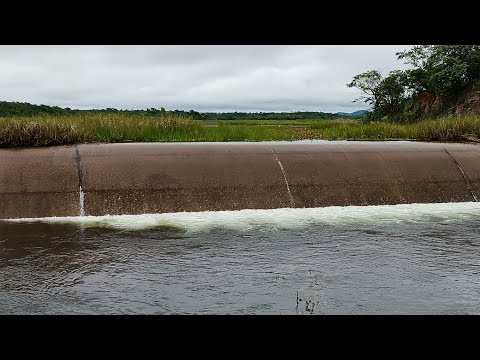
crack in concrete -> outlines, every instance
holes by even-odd
[[[474,201],[474,202],[478,202],[478,199],[474,192],[474,191],[471,185],[462,168],[460,165],[450,152],[444,147],[444,150],[452,160],[460,171],[462,176],[469,191]]]
[[[274,156],[276,160],[283,175],[287,190],[290,198],[290,202],[293,207],[295,207],[295,202],[290,190],[290,188],[287,180],[286,173],[281,162],[278,158],[275,152],[268,146],[267,146],[270,151]]]

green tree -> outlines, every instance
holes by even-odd
[[[411,49],[396,53],[397,59],[401,60],[404,59],[406,64],[410,64],[416,68],[423,68],[431,55],[434,48],[434,45],[414,45]]]
[[[458,92],[475,84],[480,78],[480,45],[418,45],[409,50],[396,53],[398,59],[403,59],[408,64],[412,65],[414,68],[406,71],[407,79],[406,85],[416,93],[427,91],[444,96],[449,96],[457,94]]]
[[[354,101],[362,100],[371,105],[373,110],[371,118],[375,119],[387,115],[394,115],[399,121],[403,118],[414,119],[420,117],[422,113],[416,107],[414,98],[422,93],[429,92],[435,95],[446,98],[446,103],[457,97],[459,98],[467,91],[476,85],[480,85],[480,45],[417,45],[408,50],[396,53],[398,60],[404,60],[406,64],[412,65],[410,69],[403,71],[392,71],[384,80],[378,71],[374,70],[356,75],[347,87],[358,87],[362,92],[362,96]],[[436,111],[442,111],[441,102]]]
[[[435,92],[441,95],[454,95],[463,89],[473,85],[480,77],[480,45],[437,45],[434,49],[425,66],[426,70],[430,73],[430,80]]]
[[[377,107],[382,108],[389,110],[393,110],[400,106],[405,98],[405,82],[406,76],[404,72],[399,70],[390,72],[388,76],[381,81],[377,87],[376,91],[378,98],[377,103]]]
[[[362,91],[364,95],[353,101],[359,101],[361,100],[368,104],[372,105],[373,113],[373,118],[376,118],[387,115],[392,112],[397,110],[398,108],[403,102],[405,98],[405,88],[406,74],[402,71],[392,71],[387,77],[383,78],[377,70],[374,70],[356,75],[351,83],[347,84],[348,87],[356,87]]]
[[[354,100],[353,102],[362,101],[373,106],[373,108],[376,108],[379,101],[378,87],[382,81],[382,77],[379,71],[375,70],[371,70],[354,76],[354,77],[351,83],[347,84],[348,88],[355,87],[361,90],[363,94],[359,98]]]

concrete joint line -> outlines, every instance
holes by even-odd
[[[289,196],[292,207],[295,207],[295,202],[290,190],[290,188],[287,180],[286,173],[281,162],[278,158],[275,152],[268,146],[267,146],[270,151],[274,156],[276,160],[283,175],[286,186]]]
[[[474,202],[478,202],[478,199],[474,192],[474,191],[471,185],[462,168],[460,165],[450,152],[444,147],[444,150],[447,154],[449,156],[460,171],[460,172],[471,195],[474,201]]]

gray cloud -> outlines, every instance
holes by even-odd
[[[385,74],[394,69],[405,68],[404,64],[396,59],[395,52],[407,49],[409,45],[381,46],[360,45],[352,46],[304,46],[296,45],[274,46],[258,45],[240,46],[234,45],[154,46],[0,46],[0,100],[26,102],[76,108],[100,108],[113,107],[125,109],[154,107],[159,108],[207,111],[351,111],[368,108],[363,104],[351,102],[359,95],[357,90],[345,87],[355,74],[376,68]]]

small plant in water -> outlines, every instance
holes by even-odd
[[[296,292],[296,313],[299,314],[299,306],[300,302],[305,302],[305,312],[308,314],[315,314],[315,306],[321,302],[317,300],[318,290],[321,291],[318,277],[312,273],[312,270],[308,270],[310,279],[310,283],[307,288],[309,289],[314,289],[315,294],[311,294],[311,295],[302,299],[299,295],[299,291]],[[321,301],[325,306],[326,304],[325,300]],[[320,299],[322,296],[320,293]],[[306,291],[311,292],[311,290]]]
[[[314,312],[314,306],[320,302],[313,300],[315,299],[310,299],[305,301],[305,311],[306,311],[311,314],[315,313]]]
[[[314,314],[315,310],[314,311],[315,306],[319,303],[318,299],[316,302],[314,298],[310,299],[306,299],[306,300],[300,298],[297,290],[296,299],[296,311],[298,315],[298,307],[300,302],[305,301],[305,311],[310,314]]]

